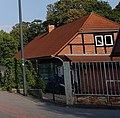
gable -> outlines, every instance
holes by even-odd
[[[110,31],[111,30],[116,30],[117,28],[117,31],[120,27],[120,24],[119,24],[108,19],[97,14],[93,13],[92,12],[89,16],[89,18],[85,21],[80,30],[80,31],[84,32],[82,31],[90,31],[88,32],[93,31],[99,31],[99,32],[103,30],[105,31],[106,30]]]
[[[89,34],[83,33],[77,33],[79,34],[67,44],[66,47],[65,47],[58,53],[59,57],[60,55],[71,54],[111,54],[113,48],[113,44],[108,44],[111,40],[114,43],[116,39],[116,32],[96,32],[94,33],[87,33]],[[96,40],[97,42],[96,37],[103,37],[103,45],[101,46],[97,46],[96,42]],[[109,42],[107,43],[106,41],[106,37],[110,37],[111,38]]]

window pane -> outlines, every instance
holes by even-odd
[[[103,46],[103,36],[101,35],[99,36],[95,36],[96,46]]]
[[[113,42],[112,35],[105,35],[105,44],[108,45],[113,45]]]

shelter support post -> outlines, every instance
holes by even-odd
[[[73,99],[72,90],[71,77],[70,67],[70,63],[69,62],[65,62],[64,60],[63,64],[64,68],[64,78],[65,88],[66,102],[67,105],[73,105]]]

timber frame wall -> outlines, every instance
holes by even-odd
[[[112,32],[100,32],[96,33],[98,32],[92,33],[78,33],[78,35],[73,39],[71,40],[73,41],[69,42],[69,44],[64,47],[65,48],[61,50],[58,54],[58,55],[71,54],[110,54],[112,50],[113,46],[117,36],[117,31],[112,31],[114,32],[110,31]],[[106,45],[100,46],[96,46],[95,37],[97,35],[111,35],[113,40],[113,45],[109,45],[105,46]]]

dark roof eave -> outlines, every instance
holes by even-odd
[[[110,55],[110,57],[115,57],[120,56],[120,50],[119,52],[118,47],[120,44],[120,27],[118,33],[116,40],[116,41],[113,47],[112,51]],[[117,50],[117,51],[116,52],[116,50]]]
[[[49,56],[38,57],[28,58],[27,57],[28,60],[41,59],[51,59],[53,57],[51,55]]]

